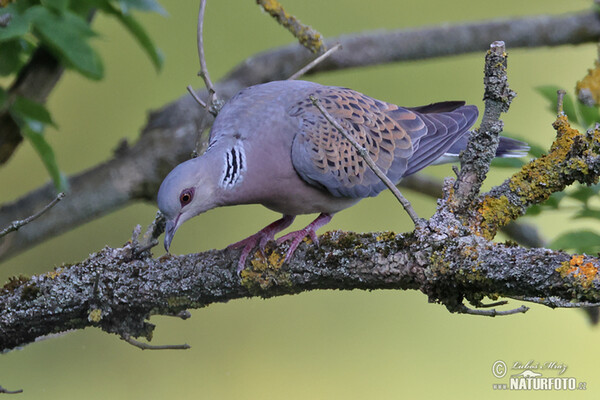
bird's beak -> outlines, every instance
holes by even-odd
[[[180,214],[173,220],[168,220],[166,224],[165,234],[164,245],[166,251],[169,252],[170,245],[175,233],[179,226],[178,221],[179,223]]]

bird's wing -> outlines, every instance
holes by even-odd
[[[379,101],[349,89],[330,87],[323,87],[316,90],[313,94],[342,127],[354,137],[392,182],[397,183],[412,165],[414,159],[419,165],[423,162],[440,157],[448,147],[466,131],[467,118],[461,113],[426,114]],[[296,133],[292,146],[292,161],[295,169],[304,180],[313,185],[323,187],[337,197],[360,197],[375,196],[385,188],[385,184],[376,176],[354,148],[326,119],[307,97],[290,108],[290,115],[299,119],[300,130]],[[420,144],[429,135],[432,139]],[[460,107],[461,103],[453,108]]]
[[[466,141],[460,143],[458,147],[453,145],[462,139],[478,117],[478,112],[477,107],[470,105],[466,105],[462,102],[444,102],[422,107],[418,107],[410,110],[417,112],[427,127],[427,134],[420,138],[414,147],[414,153],[409,160],[404,176],[410,175],[432,164],[450,150],[454,153],[459,154],[466,146]],[[453,106],[454,110],[449,110],[447,106]],[[443,111],[440,111],[441,108],[447,108]]]

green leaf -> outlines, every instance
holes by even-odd
[[[491,164],[492,167],[507,168],[521,168],[526,162],[519,158],[494,158]]]
[[[4,88],[0,87],[0,109],[3,107],[6,102],[7,98],[7,94]]]
[[[592,186],[580,186],[575,190],[567,194],[567,196],[575,199],[587,205],[589,199],[597,195],[600,190],[600,185],[594,185]]]
[[[526,211],[526,216],[536,216],[542,213],[542,206],[538,205],[531,205]]]
[[[21,43],[21,39],[15,39],[7,41],[0,42],[0,76],[6,76],[12,74],[17,73],[22,65],[22,54],[24,53],[24,49]]]
[[[159,71],[162,67],[164,58],[160,50],[156,47],[154,45],[152,41],[144,29],[132,16],[122,13],[115,9],[113,14],[134,37],[151,60],[157,71]]]
[[[16,119],[20,119],[28,125],[32,125],[29,128],[39,133],[41,130],[34,128],[40,124],[56,126],[52,119],[50,114],[46,108],[41,104],[23,97],[17,97],[15,101],[10,108],[10,112]],[[39,124],[31,124],[36,122]]]
[[[583,104],[579,101],[578,105],[581,117],[583,121],[582,127],[588,129],[600,121],[600,113],[597,107],[590,107]]]
[[[563,192],[555,192],[544,202],[540,204],[531,206],[527,209],[526,216],[534,216],[539,215],[542,211],[547,210],[558,210],[561,200],[567,195]]]
[[[584,208],[576,214],[573,218],[576,219],[587,218],[600,219],[600,210],[589,208]]]
[[[8,26],[0,28],[0,42],[20,37],[28,33],[30,28],[30,16],[26,9],[21,12],[21,10],[17,3],[12,3],[6,7],[0,9],[0,15],[9,14],[12,16]]]
[[[41,3],[45,6],[56,10],[62,12],[66,11],[69,5],[70,0],[42,0]]]
[[[43,42],[47,43],[66,63],[74,68],[87,77],[98,80],[103,77],[103,67],[100,58],[87,42],[87,39],[94,35],[84,19],[70,12],[65,12],[60,15],[57,15],[44,8],[38,8],[33,16],[33,22],[35,30]]]
[[[143,11],[149,11],[158,13],[162,15],[168,15],[164,9],[157,1],[153,0],[119,0],[118,3],[120,8],[125,15],[130,14],[130,9],[135,9]]]
[[[543,204],[542,202],[543,206],[554,210],[558,209],[561,201],[566,195],[566,193],[562,192],[554,192]]]
[[[59,170],[52,147],[48,143],[43,136],[45,125],[51,125],[55,126],[47,109],[41,104],[22,97],[17,97],[9,110],[14,119],[20,127],[21,134],[30,142],[40,157],[44,165],[48,171],[53,181],[57,191],[68,191],[68,183],[65,177]]]
[[[565,233],[556,238],[551,244],[550,247],[556,249],[573,249],[578,252],[583,253],[597,253],[600,249],[600,235],[594,232],[586,230],[581,231]]]
[[[557,111],[557,91],[561,89],[560,87],[553,85],[547,85],[543,86],[539,86],[534,89],[550,102],[549,108],[555,115]],[[563,99],[563,110],[568,117],[572,121],[578,121],[582,125],[581,120],[577,112],[576,107],[571,95],[568,93],[566,93]]]
[[[26,139],[30,142],[38,154],[52,179],[57,192],[64,192],[68,191],[68,182],[65,176],[60,171],[57,164],[54,152],[52,148],[45,139],[42,133],[31,130],[28,126],[23,126],[21,132]]]

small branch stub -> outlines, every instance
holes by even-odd
[[[23,392],[23,390],[22,389],[14,390],[10,390],[3,388],[5,387],[0,386],[0,394],[18,394]]]
[[[565,90],[561,89],[557,91],[557,115],[560,116],[564,115],[563,105],[564,97],[566,93]]]
[[[455,193],[451,206],[460,213],[465,213],[471,206],[479,193],[482,184],[486,176],[497,149],[499,141],[499,135],[502,131],[503,125],[500,116],[502,112],[507,112],[512,100],[516,94],[509,88],[506,74],[507,58],[504,41],[497,41],[492,43],[485,59],[484,78],[484,94],[485,108],[480,127],[471,134],[467,147],[461,156],[461,169],[454,186]]]
[[[123,336],[122,339],[126,342],[142,350],[186,350],[192,348],[188,344],[176,345],[154,345],[142,342],[139,341],[129,336]]]
[[[198,74],[204,81],[205,84],[208,91],[208,98],[206,104],[198,98],[194,92],[193,96],[201,105],[204,104],[204,108],[214,116],[216,117],[223,105],[223,101],[220,100],[217,95],[213,84],[210,77],[206,63],[203,41],[203,29],[206,4],[206,0],[201,0],[198,17],[197,40],[197,44],[200,67]],[[189,87],[188,86],[188,91],[193,92]]]
[[[341,43],[338,43],[332,47],[324,53],[312,61],[304,67],[288,78],[287,80],[295,80],[302,76],[331,55],[333,53],[338,50],[342,47]]]

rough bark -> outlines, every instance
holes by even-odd
[[[475,235],[464,236],[448,234],[446,220],[440,225],[430,222],[423,230],[410,234],[376,233],[360,234],[337,232],[321,235],[319,247],[308,244],[301,244],[290,263],[281,265],[286,249],[267,248],[267,259],[255,257],[250,268],[242,272],[241,278],[235,274],[239,252],[226,250],[158,259],[133,257],[130,244],[120,249],[106,248],[79,264],[60,267],[46,274],[11,282],[0,292],[0,351],[23,345],[45,335],[94,325],[121,336],[142,336],[150,339],[154,326],[146,320],[154,314],[175,315],[186,309],[203,307],[212,303],[253,296],[270,297],[319,289],[416,289],[428,294],[430,301],[444,302],[451,311],[461,311],[463,297],[477,304],[485,296],[504,296],[536,299],[543,297],[548,305],[564,307],[600,302],[600,283],[597,277],[590,280],[567,274],[563,264],[569,265],[573,257],[563,252],[554,252],[544,249],[527,249],[489,242]],[[597,268],[600,264],[597,258],[585,258],[582,263]]]

